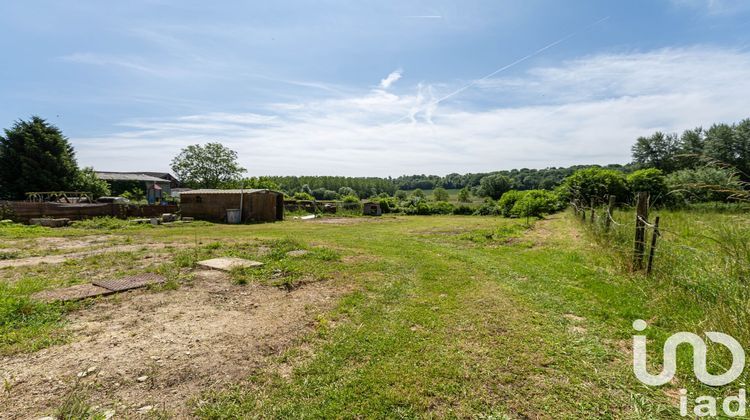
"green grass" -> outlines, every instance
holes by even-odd
[[[663,234],[653,276],[628,271],[630,233],[625,225],[606,235],[565,213],[527,227],[523,221],[490,217],[431,216],[383,217],[374,222],[340,225],[293,221],[271,224],[156,227],[135,232],[119,231],[135,243],[145,240],[187,243],[194,247],[176,250],[170,261],[155,268],[171,275],[175,284],[185,280],[198,260],[218,256],[236,256],[265,262],[260,270],[239,270],[231,275],[238,285],[253,282],[291,289],[310,281],[330,281],[349,290],[333,309],[314,320],[314,328],[270,365],[234,386],[205,392],[190,403],[196,415],[203,418],[442,417],[511,418],[650,418],[677,417],[678,411],[664,391],[682,387],[713,396],[733,391],[731,386],[709,390],[691,379],[690,359],[682,352],[677,382],[662,389],[648,388],[633,378],[629,348],[633,319],[648,319],[649,348],[657,348],[674,332],[717,330],[732,334],[748,349],[746,294],[747,214],[706,209],[697,211],[662,212]],[[30,351],[54,343],[55,334],[62,334],[65,308],[34,305],[25,298],[32,292],[48,286],[78,282],[85,272],[77,267],[38,267],[0,271],[16,279],[2,287],[2,337],[18,333],[15,351]],[[126,273],[141,256],[137,253],[100,258],[88,272],[111,270]],[[719,370],[726,359],[709,355],[714,369]],[[632,217],[623,211],[614,216],[623,225]],[[292,258],[287,251],[305,249],[310,253]],[[43,337],[39,345],[31,344],[36,336]]]

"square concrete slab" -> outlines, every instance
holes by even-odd
[[[160,284],[166,282],[166,279],[162,276],[151,273],[147,273],[143,274],[130,276],[112,280],[98,280],[91,283],[96,286],[102,287],[110,290],[118,292],[147,286],[151,284]]]
[[[31,296],[34,299],[47,302],[58,301],[72,301],[111,294],[116,292],[111,290],[91,284],[82,284],[64,288],[43,291],[36,293]]]
[[[258,267],[264,264],[260,262],[240,258],[228,257],[223,257],[221,258],[217,258],[201,261],[197,263],[199,267],[224,271],[230,271],[236,268],[243,268]]]

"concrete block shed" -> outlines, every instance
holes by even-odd
[[[243,190],[237,189],[226,190],[214,189],[200,189],[180,192],[180,210],[183,217],[192,217],[199,220],[226,221],[228,209],[242,209],[242,222],[254,221],[263,222],[269,222],[283,220],[284,206],[282,193],[265,189],[247,189]]]

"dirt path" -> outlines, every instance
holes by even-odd
[[[314,313],[330,307],[343,290],[327,282],[310,284],[290,292],[270,287],[252,285],[234,286],[224,274],[214,271],[200,271],[192,284],[172,291],[154,292],[140,291],[107,298],[71,316],[69,329],[73,335],[71,343],[33,353],[0,358],[0,376],[6,380],[6,391],[0,398],[0,418],[25,418],[53,414],[55,409],[73,389],[79,389],[91,404],[116,411],[116,418],[139,417],[138,409],[147,406],[166,410],[180,419],[190,415],[185,402],[205,390],[236,382],[265,365],[270,357],[279,353],[297,337],[311,328]]]

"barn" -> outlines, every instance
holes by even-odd
[[[265,189],[229,189],[225,190],[217,189],[197,189],[180,193],[180,210],[183,217],[191,217],[202,220],[221,221],[227,221],[227,210],[241,209],[241,222],[271,222],[283,219],[284,212],[283,197],[282,193]]]

